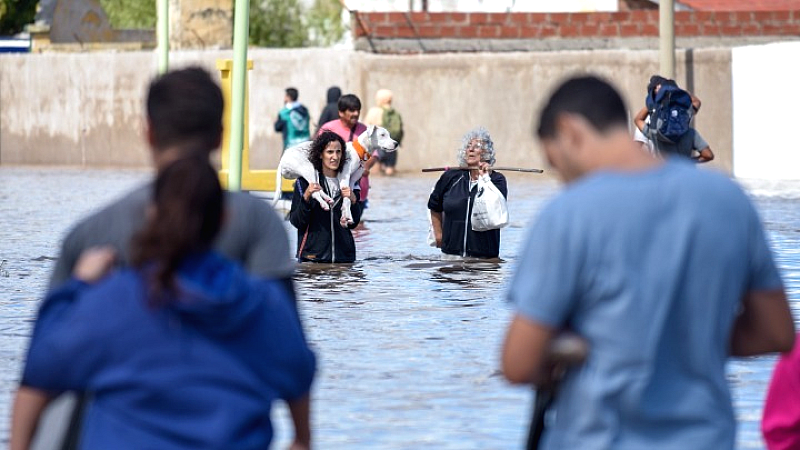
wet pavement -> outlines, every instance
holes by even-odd
[[[381,448],[501,449],[521,447],[526,432],[531,400],[531,389],[509,386],[498,376],[498,348],[511,311],[503,299],[503,288],[512,272],[529,223],[544,202],[559,190],[557,184],[535,175],[509,177],[511,225],[502,231],[500,262],[441,261],[438,251],[426,245],[427,226],[426,201],[436,175],[422,177],[374,178],[364,228],[356,231],[358,261],[350,266],[301,265],[296,276],[301,307],[307,333],[320,358],[319,374],[314,388],[313,425],[317,449]],[[0,167],[0,412],[0,443],[7,443],[11,393],[16,386],[35,312],[58,250],[58,243],[72,222],[149,178],[146,171],[16,167]],[[756,200],[770,236],[797,318],[800,312],[800,182],[744,182]],[[773,356],[731,361],[729,370],[739,425],[738,448],[763,448],[758,429],[765,389],[774,363]],[[283,448],[290,437],[286,409],[276,407],[276,448]],[[293,247],[296,239],[295,230],[287,223]]]

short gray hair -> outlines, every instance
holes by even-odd
[[[478,127],[466,133],[462,138],[462,143],[457,152],[457,159],[459,166],[466,166],[466,156],[467,148],[472,140],[478,140],[484,143],[485,147],[482,152],[481,156],[481,160],[487,162],[491,167],[496,163],[495,152],[493,142],[489,133],[484,127]]]

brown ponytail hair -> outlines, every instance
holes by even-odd
[[[218,233],[221,226],[223,208],[223,194],[216,171],[211,167],[207,160],[197,157],[188,157],[174,162],[162,170],[156,179],[152,204],[153,208],[145,226],[132,240],[132,262],[135,267],[148,269],[146,273],[150,285],[153,302],[160,303],[167,293],[174,289],[174,276],[184,258],[194,253],[209,249]]]

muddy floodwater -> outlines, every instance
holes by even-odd
[[[437,251],[426,245],[427,226],[426,201],[436,176],[374,178],[363,229],[355,231],[359,260],[351,266],[300,265],[296,277],[305,329],[319,359],[319,372],[313,390],[313,428],[316,449],[418,449],[519,449],[524,441],[531,402],[531,389],[508,386],[498,375],[498,350],[511,310],[503,299],[504,287],[512,273],[528,226],[546,200],[558,192],[559,185],[535,175],[509,176],[510,226],[502,231],[501,262],[441,261]],[[7,444],[12,391],[17,383],[35,313],[58,250],[59,241],[72,222],[149,178],[146,171],[13,167],[0,167],[0,446]],[[796,319],[800,312],[800,182],[775,182],[743,181],[760,210],[788,290]],[[765,391],[775,360],[772,356],[730,361],[729,374],[738,420],[738,448],[763,448],[758,429]],[[284,448],[291,436],[286,410],[281,404],[274,409],[276,428],[275,448]],[[287,221],[293,248],[297,236]]]

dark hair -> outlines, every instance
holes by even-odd
[[[220,88],[207,71],[197,66],[166,73],[152,81],[149,87],[146,103],[147,114],[157,150],[178,146],[186,151],[197,151],[204,152],[206,156],[218,147],[222,133],[222,119],[224,103]]]
[[[288,97],[289,97],[292,102],[297,101],[299,94],[298,90],[296,88],[290,87],[286,88],[285,92]]]
[[[558,87],[551,96],[540,114],[540,119],[537,131],[539,138],[551,138],[556,136],[556,119],[562,114],[576,114],[583,117],[598,131],[602,133],[616,126],[627,127],[628,119],[624,103],[618,92],[608,83],[599,78],[592,76],[586,76],[569,79]]]
[[[358,97],[353,94],[347,94],[340,97],[337,104],[338,108],[338,111],[343,112],[349,110],[360,111],[362,107],[361,103]]]
[[[648,84],[647,89],[648,94],[652,94],[656,86],[663,84],[666,81],[668,81],[668,79],[657,74],[652,76],[651,77]]]
[[[217,174],[206,160],[196,155],[174,161],[160,172],[155,182],[152,204],[154,208],[154,213],[141,231],[134,236],[131,245],[132,262],[134,266],[147,269],[152,294],[151,303],[160,303],[166,298],[165,294],[174,289],[174,275],[183,260],[190,255],[210,248],[221,227],[224,197]]]
[[[308,158],[318,172],[322,172],[322,154],[329,143],[336,141],[340,143],[342,150],[342,157],[336,173],[341,173],[348,158],[348,154],[344,140],[335,132],[324,129],[312,142]],[[310,182],[312,180],[306,180]]]

